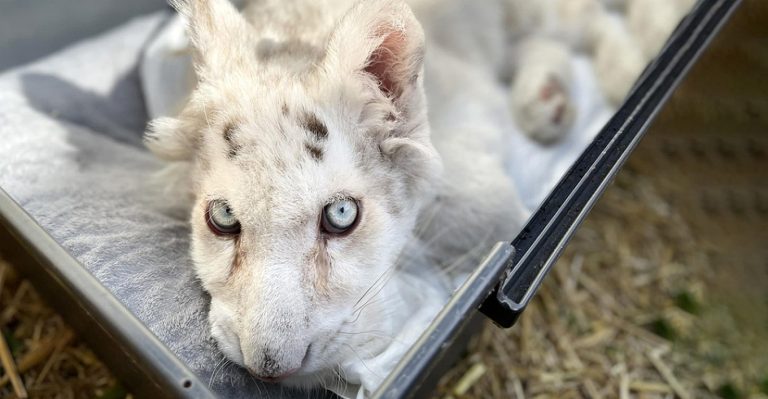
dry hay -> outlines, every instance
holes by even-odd
[[[85,345],[76,341],[73,333],[65,324],[62,319],[42,302],[28,281],[20,279],[5,260],[0,257],[0,328],[2,332],[0,339],[0,358],[6,346],[15,360],[13,367],[19,371],[8,373],[6,367],[0,368],[0,398],[10,398],[22,396],[25,391],[30,398],[95,398],[108,399],[125,397],[125,392],[106,368]],[[11,376],[19,375],[24,387],[13,386]]]
[[[578,232],[531,305],[513,329],[501,330],[489,324],[471,344],[469,356],[443,378],[437,396],[460,398],[710,398],[767,397],[766,376],[767,361],[738,355],[738,335],[731,320],[718,314],[722,310],[706,302],[706,286],[702,277],[709,269],[708,258],[699,250],[683,219],[657,193],[650,181],[625,171],[619,177]],[[729,342],[735,346],[725,348],[722,342]]]

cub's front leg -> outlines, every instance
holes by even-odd
[[[654,58],[660,51],[684,15],[690,11],[695,3],[695,0],[629,0],[626,17],[629,32],[635,39],[647,60]]]
[[[571,50],[562,42],[542,37],[531,37],[520,44],[517,53],[517,69],[513,79],[510,94],[510,105],[513,116],[520,127],[529,137],[544,143],[555,142],[564,136],[572,126],[577,111],[571,94],[573,76],[572,75]]]
[[[646,60],[636,40],[618,20],[605,15],[596,22],[597,37],[593,61],[598,82],[603,93],[611,105],[620,105],[627,95],[647,64]]]

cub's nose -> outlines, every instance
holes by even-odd
[[[307,347],[299,363],[298,367],[288,367],[284,364],[280,364],[276,357],[268,350],[264,350],[262,354],[261,362],[255,365],[249,365],[247,369],[251,375],[263,381],[272,383],[281,381],[293,375],[305,364],[309,351],[309,347]]]

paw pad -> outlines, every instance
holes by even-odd
[[[559,77],[551,73],[547,73],[530,80],[516,82],[516,86],[512,90],[512,103],[513,113],[519,125],[529,137],[541,142],[553,142],[558,140],[566,134],[572,123],[574,114],[574,110],[568,89]]]

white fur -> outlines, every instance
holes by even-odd
[[[211,296],[210,320],[212,334],[227,357],[262,377],[276,376],[298,368],[287,382],[300,385],[331,384],[341,368],[352,375],[356,364],[385,350],[403,352],[408,345],[391,346],[408,314],[393,314],[393,309],[407,309],[406,291],[401,290],[413,265],[438,264],[452,267],[472,265],[494,240],[510,240],[526,216],[508,177],[502,173],[502,158],[485,154],[500,141],[500,129],[478,128],[476,120],[466,119],[463,128],[436,140],[444,148],[455,147],[454,153],[442,153],[449,174],[440,179],[441,161],[432,144],[422,84],[424,37],[421,27],[404,3],[381,0],[367,1],[354,6],[351,1],[293,7],[269,0],[246,5],[247,22],[226,0],[210,0],[178,5],[189,20],[198,83],[179,115],[155,119],[147,136],[147,145],[161,157],[188,163],[196,199],[192,208],[192,254],[198,276]],[[363,204],[361,225],[347,237],[326,237],[318,232],[317,217],[325,203],[341,193],[355,197]],[[203,217],[207,201],[226,198],[240,221],[243,230],[237,240],[218,237],[210,232]],[[369,74],[362,72],[380,47],[393,57],[386,71],[397,92],[383,93]],[[322,144],[322,161],[314,161],[303,145],[312,138],[300,121],[310,113],[327,125],[328,137]],[[323,241],[323,254],[332,260],[326,287],[317,288],[319,269],[312,252]],[[227,156],[230,147],[222,135],[229,126],[239,149],[235,160]],[[355,381],[372,390],[385,375],[384,371]],[[451,91],[450,100],[470,103],[481,99]],[[426,62],[437,71],[442,70],[443,61],[434,56]],[[382,371],[390,367],[395,356],[383,356]],[[483,67],[476,67],[480,82],[488,76]],[[476,149],[461,148],[458,142],[471,141]],[[420,319],[425,323],[438,308],[432,308]],[[445,57],[455,57],[462,49],[450,49]]]
[[[543,37],[526,38],[519,46],[518,55],[520,62],[510,93],[510,103],[512,112],[521,128],[533,138],[544,143],[556,141],[569,130],[573,123],[576,111],[571,94],[572,72],[570,51],[564,43]]]
[[[646,65],[658,52],[682,17],[694,5],[692,0],[507,0],[511,10],[509,22],[514,46],[518,46],[511,65],[517,67],[513,77],[510,105],[518,123],[529,136],[544,143],[559,140],[572,126],[574,108],[571,90],[571,65],[564,61],[572,51],[585,52],[592,56],[603,93],[612,104],[617,105],[622,102]],[[558,81],[559,93],[554,96],[542,96],[542,92],[550,93],[552,81]],[[562,118],[563,112],[570,117]]]
[[[681,17],[693,8],[695,0],[628,0],[627,21],[629,30],[636,39],[638,45],[646,58],[650,59],[658,54],[666,40],[680,21]]]
[[[579,0],[578,4],[549,0],[536,7],[524,0],[494,0],[479,6],[468,0],[412,0],[407,7],[402,1],[376,0],[294,1],[264,0],[247,3],[241,14],[226,0],[195,0],[177,5],[188,20],[197,82],[193,92],[170,96],[164,109],[174,109],[172,98],[186,98],[177,114],[154,119],[146,143],[158,156],[187,165],[194,200],[191,207],[192,255],[198,276],[211,296],[210,321],[212,334],[227,357],[264,378],[298,370],[285,382],[297,385],[333,384],[342,370],[350,382],[363,384],[364,392],[373,390],[409,345],[393,345],[394,338],[413,314],[424,324],[437,312],[434,306],[415,310],[407,287],[430,265],[440,266],[433,276],[437,287],[454,272],[468,270],[494,241],[511,240],[527,216],[510,178],[503,171],[505,115],[510,111],[534,139],[553,142],[568,129],[576,111],[570,98],[571,76],[568,54],[575,49],[600,53],[607,33],[587,23],[604,11],[598,0]],[[363,204],[358,228],[346,237],[329,237],[318,231],[318,216],[324,205],[340,195],[352,196]],[[238,239],[214,236],[203,219],[207,202],[225,198],[242,225]],[[316,139],[301,122],[313,114],[327,127],[327,139]],[[499,96],[494,88],[501,75],[511,70],[514,75],[510,100]],[[321,160],[315,159],[306,149],[307,142],[322,148]],[[360,373],[361,359],[368,359],[377,372]],[[326,278],[316,253],[331,259]],[[620,92],[637,76],[621,75]],[[228,128],[236,149],[223,137]],[[529,41],[514,40],[525,34],[533,35]],[[379,60],[387,67],[376,69]]]

